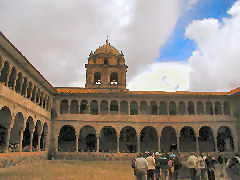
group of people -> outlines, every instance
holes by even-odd
[[[180,170],[183,166],[180,160],[180,153],[157,153],[159,152],[153,153],[146,152],[144,153],[139,153],[138,157],[132,161],[132,168],[134,168],[134,174],[137,180],[178,180],[179,178]],[[216,158],[209,154],[200,153],[198,156],[193,153],[188,157],[186,164],[186,171],[188,167],[191,180],[215,180],[215,168],[217,164],[220,176],[223,180],[226,176],[232,180],[240,180],[240,156],[236,155],[231,157],[225,157],[219,156]]]
[[[159,152],[153,153],[145,152],[145,154],[141,153],[140,152],[137,158],[133,160],[132,164],[132,168],[134,168],[134,174],[136,175],[137,179],[138,180],[145,180],[147,176],[147,180],[154,180],[154,179],[158,180],[162,179],[163,180],[172,179],[172,178],[177,180],[179,175],[179,170],[182,166],[182,163],[180,162],[179,155],[173,153],[169,154],[165,153],[166,154],[158,153]]]
[[[235,180],[239,180],[240,178],[240,157],[237,155],[230,157],[225,157],[219,156],[216,158],[209,154],[206,155],[202,153],[200,153],[198,157],[194,154],[193,154],[188,158],[187,163],[188,168],[189,168],[191,180],[204,180],[206,179],[211,180],[215,180],[215,168],[218,163],[219,168],[220,178],[224,178],[228,177],[228,179]]]

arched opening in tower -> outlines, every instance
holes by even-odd
[[[148,126],[144,127],[141,131],[140,136],[140,150],[141,152],[150,151],[157,151],[158,149],[158,138],[156,129],[150,126]]]
[[[116,72],[112,72],[114,73],[111,73],[110,80],[110,84],[116,84],[117,86],[118,82],[118,74]]]
[[[88,151],[93,152],[91,151],[96,151],[96,133],[95,129],[91,126],[87,125],[87,126],[82,127],[80,131],[79,137],[78,150],[81,151],[86,151],[84,152]]]
[[[101,73],[99,72],[95,72],[94,75],[94,84],[101,84]]]
[[[117,138],[116,131],[113,127],[109,126],[106,126],[102,128],[100,132],[99,147],[99,151],[102,152],[116,152],[117,144]]]
[[[58,137],[58,151],[65,152],[74,152],[76,149],[76,140],[75,129],[70,125],[66,125],[61,128],[60,133]]]
[[[134,128],[130,126],[127,126],[123,128],[120,133],[120,137],[119,142],[120,142],[119,146],[119,151],[123,153],[133,153],[137,152],[137,139],[136,132]]]

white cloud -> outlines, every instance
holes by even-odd
[[[145,70],[134,78],[130,82],[127,87],[131,90],[137,90],[162,91],[181,91],[188,90],[189,86],[189,76],[191,69],[188,64],[186,64],[178,62],[167,62],[163,63],[157,62],[149,66],[147,66]]]
[[[197,91],[228,91],[239,86],[240,84],[240,72],[239,70],[240,64],[240,2],[238,0],[228,12],[231,17],[224,18],[222,23],[215,19],[205,19],[192,22],[186,29],[185,35],[189,38],[195,41],[197,45],[197,50],[193,52],[192,56],[189,59],[189,64],[193,70],[190,75],[190,90]]]
[[[84,86],[85,82],[85,69],[84,64],[86,64],[88,56],[91,50],[95,50],[98,46],[103,45],[107,34],[110,36],[110,43],[125,54],[126,63],[129,67],[127,76],[127,80],[130,81],[136,73],[141,72],[141,68],[146,65],[153,63],[159,55],[159,49],[164,43],[173,29],[179,16],[180,5],[178,0],[161,1],[157,0],[148,1],[140,0],[127,1],[127,0],[120,1],[96,0],[82,1],[70,0],[51,0],[32,1],[24,0],[2,0],[0,4],[0,29],[6,36],[29,60],[46,78],[49,82],[55,86]]]

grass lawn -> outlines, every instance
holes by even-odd
[[[52,161],[42,161],[29,164],[6,168],[0,170],[0,180],[49,180],[92,180],[133,180],[136,178],[133,174],[133,170],[131,167],[131,162],[99,161],[90,161],[68,160],[54,160]]]

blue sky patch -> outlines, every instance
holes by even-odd
[[[199,0],[194,6],[193,8],[189,10],[184,12],[182,16],[179,19],[173,31],[170,35],[165,44],[160,50],[160,57],[156,60],[160,62],[169,61],[183,61],[188,59],[192,54],[192,53],[196,48],[197,47],[194,41],[189,39],[185,37],[185,30],[188,24],[189,24],[194,20],[201,20],[207,18],[213,18],[218,19],[221,23],[223,17],[228,17],[227,11],[229,10],[236,1],[237,0]]]

